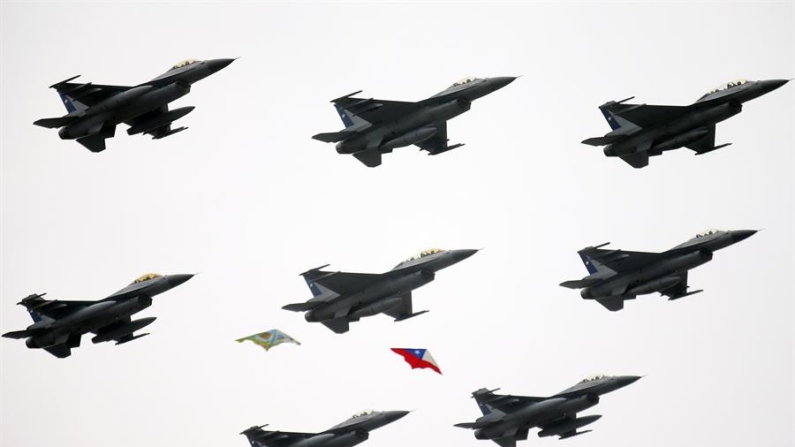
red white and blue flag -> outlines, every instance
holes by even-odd
[[[391,348],[392,351],[402,356],[406,362],[410,365],[412,369],[423,368],[429,368],[440,374],[442,374],[436,362],[431,355],[426,349]]]

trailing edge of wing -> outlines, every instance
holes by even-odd
[[[333,142],[337,142],[343,140],[356,133],[357,132],[345,131],[336,132],[320,133],[315,135],[311,138],[321,141],[329,143]]]

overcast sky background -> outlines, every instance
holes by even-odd
[[[23,329],[32,322],[17,301],[35,291],[53,299],[100,300],[145,272],[201,274],[163,296],[136,317],[157,316],[149,337],[122,346],[92,345],[88,336],[68,360],[25,348],[24,341],[0,340],[0,444],[5,447],[245,446],[241,431],[257,423],[288,431],[322,431],[364,408],[417,411],[372,434],[366,446],[488,446],[452,424],[473,420],[481,414],[469,395],[479,387],[499,387],[512,394],[551,395],[594,373],[647,375],[640,382],[604,397],[599,405],[582,414],[603,414],[591,434],[565,441],[567,446],[792,446],[795,442],[793,297],[795,93],[791,84],[745,105],[743,113],[719,125],[716,142],[735,145],[700,157],[684,149],[653,158],[649,167],[638,171],[579,142],[610,130],[596,106],[635,95],[638,103],[685,105],[727,80],[795,77],[795,10],[793,3],[609,4],[372,4],[5,3],[0,4],[0,162],[2,173],[0,332]],[[231,66],[199,83],[173,107],[194,105],[197,109],[178,123],[191,129],[160,141],[127,136],[122,125],[104,153],[95,154],[31,122],[66,114],[50,84],[81,73],[83,82],[132,86],[157,76],[181,59],[239,57]],[[361,89],[369,97],[407,101],[420,100],[468,76],[524,76],[509,86],[475,102],[471,111],[449,122],[450,142],[468,145],[434,158],[409,147],[385,156],[383,165],[373,170],[309,137],[343,127],[328,100]],[[421,249],[434,247],[487,249],[437,275],[437,280],[414,293],[414,307],[432,312],[398,324],[383,316],[364,319],[342,336],[280,307],[312,296],[298,273],[323,264],[350,272],[383,272]],[[712,262],[690,273],[690,285],[706,292],[671,303],[656,295],[643,296],[615,314],[557,284],[587,275],[575,251],[607,240],[626,250],[662,251],[712,227],[765,230],[717,254]],[[277,327],[302,342],[265,351],[233,339]],[[445,375],[410,369],[391,347],[428,347]],[[526,445],[559,445],[554,438],[538,439],[533,431]]]

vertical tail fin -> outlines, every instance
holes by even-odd
[[[258,441],[257,439],[262,437],[266,435],[266,432],[261,429],[268,424],[260,426],[254,426],[239,433],[246,436],[251,446],[252,447],[261,447],[265,445],[264,443]]]
[[[326,276],[329,272],[323,272],[320,270],[330,265],[328,264],[320,267],[314,268],[307,271],[301,274],[301,275],[305,280],[308,286],[314,297],[326,294],[327,295],[333,293],[333,292],[323,286],[316,283],[315,279]]]
[[[29,313],[34,323],[38,322],[42,320],[41,314],[38,313],[35,309],[49,302],[42,297],[47,294],[45,293],[41,294],[32,294],[23,299],[17,304],[25,306]]]
[[[79,112],[85,111],[88,107],[84,104],[76,100],[68,93],[75,91],[84,91],[92,88],[91,83],[85,84],[71,83],[69,82],[80,76],[78,75],[52,85],[49,87],[56,89],[68,113]]]
[[[334,104],[335,108],[337,111],[342,121],[346,128],[349,128],[358,125],[370,124],[368,122],[342,106],[338,104]]]
[[[599,108],[613,132],[611,133],[616,133],[625,134],[640,129],[640,127],[620,116],[621,112],[638,106],[630,104],[623,104],[627,101],[634,99],[634,96],[620,101],[610,101],[600,106]]]
[[[609,244],[609,242],[592,247],[588,247],[579,251],[578,253],[589,274],[592,275],[599,273],[615,273],[613,270],[607,267],[600,262],[600,259],[604,259],[608,255],[615,253],[615,250],[601,250],[600,248]]]
[[[494,397],[493,392],[499,389],[490,390],[482,388],[472,393],[472,396],[475,400],[484,416],[488,415],[495,412],[500,413],[500,411],[495,409],[487,403],[486,403],[489,399]]]

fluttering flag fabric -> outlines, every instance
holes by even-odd
[[[412,369],[423,368],[429,368],[440,374],[442,374],[436,362],[428,350],[424,349],[394,348],[391,347],[392,351],[402,356],[406,362],[410,365]]]
[[[276,329],[256,334],[235,340],[240,343],[246,340],[249,340],[265,349],[266,351],[275,346],[284,343],[293,343],[301,346],[301,343],[284,333]]]

